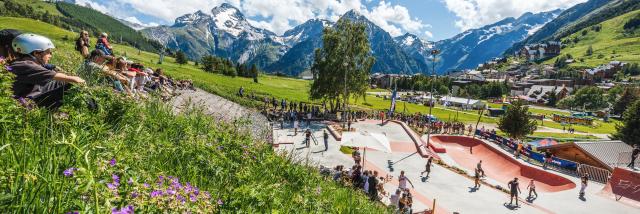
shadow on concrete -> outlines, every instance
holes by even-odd
[[[512,210],[516,210],[521,207],[519,205],[515,205],[507,203],[504,203],[503,206],[505,206],[507,209]]]
[[[469,193],[473,193],[478,191],[479,189],[479,187],[468,187],[469,189]]]

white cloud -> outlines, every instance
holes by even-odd
[[[433,33],[429,31],[425,31],[424,34],[428,39],[434,38],[433,37]]]
[[[137,12],[161,19],[163,23],[172,23],[177,17],[200,10],[208,13],[212,8],[226,2],[239,8],[247,17],[252,17],[248,20],[254,26],[267,29],[276,33],[281,34],[295,26],[313,18],[319,18],[337,21],[341,15],[350,10],[354,10],[359,12],[392,35],[397,36],[407,32],[421,35],[424,29],[431,26],[424,23],[420,20],[412,17],[406,7],[381,1],[376,5],[369,9],[365,6],[364,2],[371,2],[371,0],[205,0],[109,0],[105,1],[93,0],[76,0],[76,2],[88,3],[93,7],[103,12],[107,12],[121,18],[135,17]]]
[[[531,12],[535,13],[553,10],[559,8],[567,8],[579,3],[584,2],[588,0],[503,0],[442,0],[445,4],[447,8],[457,16],[456,26],[462,30],[480,27],[488,24],[493,23],[508,17],[518,17],[526,12]]]
[[[124,20],[132,23],[135,24],[145,27],[154,27],[160,25],[154,22],[148,23],[144,23],[140,21],[140,20],[133,16],[125,18],[124,19]]]

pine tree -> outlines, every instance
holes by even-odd
[[[623,114],[623,121],[622,125],[616,125],[617,133],[613,135],[613,137],[622,141],[628,144],[634,145],[640,145],[640,100],[636,100]]]
[[[590,45],[587,50],[585,54],[585,56],[591,56],[593,53],[593,49],[591,45]]]
[[[510,137],[516,139],[523,139],[527,135],[532,134],[537,128],[537,122],[533,119],[528,111],[528,107],[524,105],[523,101],[516,101],[510,105],[507,109],[505,114],[499,119],[498,124],[498,128],[505,133]]]
[[[640,89],[631,87],[627,87],[622,94],[616,101],[613,107],[613,109],[612,113],[617,115],[619,114],[623,114],[628,107],[635,102],[639,98],[640,94]]]
[[[258,70],[255,64],[252,64],[252,66],[250,70],[250,74],[253,79],[254,83],[258,83]]]
[[[180,64],[181,65],[187,64],[188,62],[188,61],[185,54],[180,50],[178,50],[175,54],[175,59],[176,63]]]
[[[216,61],[215,57],[214,57],[210,55],[202,57],[201,61],[202,65],[202,68],[204,71],[214,73],[215,71],[216,65]]]

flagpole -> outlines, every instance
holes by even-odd
[[[430,128],[429,129],[427,133],[427,141],[425,146],[429,147],[428,146],[430,143],[430,134],[432,131],[433,126],[432,115],[432,110],[435,103],[433,99],[433,98],[435,79],[437,76],[435,70],[436,59],[438,52],[439,54],[439,50],[435,49],[434,48],[431,52],[432,58],[432,74],[430,94],[429,111],[429,116],[428,123]]]

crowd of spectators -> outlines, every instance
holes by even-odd
[[[6,69],[15,75],[15,80],[13,84],[13,96],[26,106],[31,102],[40,107],[54,109],[62,105],[64,95],[66,91],[75,85],[106,86],[112,87],[116,91],[135,99],[148,97],[148,93],[157,93],[164,99],[168,99],[176,94],[176,89],[194,89],[192,81],[176,80],[164,75],[162,68],[153,69],[138,62],[133,61],[121,56],[116,56],[108,40],[108,35],[104,32],[97,41],[93,51],[89,51],[90,45],[90,39],[87,31],[82,31],[75,43],[76,49],[84,58],[84,62],[77,62],[82,65],[76,70],[69,72],[60,67],[50,63],[51,58],[55,55],[55,46],[49,38],[43,36],[11,29],[0,30],[0,61],[4,64]]]

